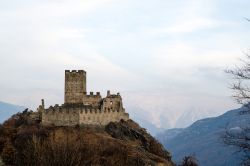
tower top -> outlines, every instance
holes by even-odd
[[[65,70],[65,73],[85,73],[86,75],[86,71],[82,70]]]

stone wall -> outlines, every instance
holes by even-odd
[[[48,125],[65,126],[70,126],[77,125],[79,121],[79,111],[77,110],[70,110],[66,108],[60,108],[60,110],[58,110],[54,108],[49,108],[49,109],[42,112],[42,124],[44,125]]]
[[[59,107],[55,106],[45,110],[42,113],[42,124],[45,125],[67,126],[71,126],[79,124],[79,125],[83,124],[100,125],[105,125],[112,121],[114,122],[119,121],[122,119],[124,120],[128,120],[129,119],[129,115],[123,110],[122,111],[116,110],[111,111],[111,110],[107,111],[98,109],[90,108],[92,109],[79,107],[77,108],[66,108],[62,106]]]
[[[109,123],[110,122],[116,122],[122,120],[120,119],[127,120],[129,119],[129,115],[123,111],[113,110],[115,111],[109,111],[91,110],[93,111],[87,110],[89,111],[84,111],[80,112],[79,121],[80,124],[84,124],[101,125],[105,125]]]

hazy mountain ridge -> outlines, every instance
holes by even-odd
[[[218,116],[222,114],[221,111],[209,110],[199,108],[195,108],[193,107],[183,113],[177,120],[175,124],[175,128],[184,128],[189,126],[193,123],[201,119],[207,118],[214,117]]]
[[[11,104],[4,102],[0,101],[0,123],[2,123],[9,118],[14,114],[18,112],[21,112],[25,110],[26,109],[25,107],[12,104]]]
[[[223,140],[223,135],[227,132],[235,132],[245,128],[250,126],[250,114],[241,114],[239,113],[245,109],[241,108],[239,109],[231,110],[220,116],[212,118],[208,118],[197,121],[190,126],[184,129],[171,138],[167,136],[177,129],[168,130],[163,133],[158,135],[157,138],[163,143],[166,148],[170,150],[172,154],[175,161],[180,161],[184,156],[189,155],[195,155],[199,161],[199,164],[203,166],[230,166],[239,165],[241,161],[243,156],[243,152],[238,152],[238,147],[226,145]]]
[[[184,128],[175,128],[171,129],[168,129],[164,131],[157,134],[156,137],[160,142],[166,142],[177,136],[179,134],[184,130],[186,129]]]
[[[163,131],[167,129],[178,128],[183,128],[187,127],[196,121],[200,119],[211,117],[214,117],[220,115],[226,111],[220,111],[222,110],[217,111],[209,109],[204,109],[197,107],[191,107],[187,109],[181,113],[173,117],[172,118],[173,114],[168,112],[168,110],[166,110],[164,115],[160,114],[158,118],[159,122],[159,124],[162,124],[159,128],[153,120],[149,113],[149,108],[145,108],[132,105],[128,105],[127,109],[130,115],[130,117],[140,124],[140,125],[148,130],[151,134],[155,136],[160,133],[165,132]],[[150,110],[155,110],[155,112],[160,112],[164,113],[164,111],[159,108],[153,108],[150,108]]]

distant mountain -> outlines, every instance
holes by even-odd
[[[217,116],[221,113],[218,112],[198,109],[193,107],[184,112],[175,118],[168,118],[172,116],[171,114],[162,115],[159,120],[163,127],[158,127],[152,122],[148,116],[147,111],[141,108],[137,107],[130,106],[127,110],[129,111],[130,117],[131,118],[137,122],[144,128],[146,128],[148,132],[154,136],[155,136],[160,133],[165,132],[163,131],[172,127],[177,128],[183,128],[187,127],[196,121],[205,117],[207,118],[208,117]]]
[[[196,121],[202,119],[207,118],[214,117],[218,116],[222,114],[221,111],[209,110],[198,108],[192,107],[182,113],[180,117],[176,120],[175,127],[176,128],[185,128],[189,126]]]
[[[229,111],[222,115],[214,118],[210,118],[204,119],[197,121],[190,126],[184,129],[175,129],[167,130],[161,134],[157,135],[157,137],[172,154],[174,161],[180,161],[184,156],[191,155],[195,155],[198,160],[200,165],[205,166],[235,166],[240,164],[244,155],[236,146],[226,145],[223,140],[223,136],[226,132],[231,133],[229,132],[239,133],[246,128],[250,128],[250,114],[239,114],[244,109],[242,108],[238,109]],[[237,132],[234,131],[237,129]]]
[[[9,118],[14,114],[18,112],[21,112],[25,110],[26,108],[22,106],[19,106],[3,102],[0,101],[0,123],[2,123]]]
[[[134,119],[139,125],[140,123],[140,126],[146,129],[152,136],[156,136],[158,132],[159,133],[160,133],[164,131],[164,130],[163,128],[159,128],[153,124],[149,121],[145,119],[138,117],[132,117],[133,121]]]
[[[128,109],[130,112],[130,117],[136,121],[143,127],[147,129],[153,136],[155,136],[160,133],[164,132],[164,130],[166,130],[172,134],[174,133],[171,133],[176,131],[177,130],[171,130],[173,129],[168,130],[173,125],[175,129],[176,127],[178,131],[182,129],[180,128],[184,128],[187,127],[196,121],[205,117],[208,118],[208,117],[217,116],[221,114],[220,111],[204,110],[203,108],[203,110],[196,108],[191,108],[184,112],[185,113],[180,114],[178,118],[174,119],[174,118],[163,117],[160,120],[164,127],[165,128],[158,127],[153,123],[149,119],[149,118],[144,116],[145,112],[143,115],[144,109],[132,107]],[[170,115],[166,114],[168,115],[166,116],[172,116]],[[168,121],[169,122],[164,122],[164,121]]]
[[[157,134],[156,137],[160,142],[164,142],[164,143],[169,141],[175,137],[185,129],[183,128],[174,128],[172,129],[168,129]]]
[[[147,115],[146,117],[147,113],[146,114],[145,110],[144,110],[138,107],[134,106],[129,106],[127,109],[127,110],[129,113],[130,118],[137,122],[141,127],[146,129],[152,136],[156,136],[156,134],[164,131],[164,129],[162,128],[157,127],[154,123],[151,122],[153,121],[148,120]]]

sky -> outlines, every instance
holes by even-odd
[[[232,80],[223,70],[234,67],[250,48],[250,23],[244,19],[250,17],[250,1],[246,0],[153,0],[57,0],[30,0],[22,1],[16,0],[8,1],[0,0],[0,100],[28,107],[35,110],[41,99],[45,99],[46,106],[63,103],[64,87],[64,70],[82,69],[87,71],[87,91],[100,91],[104,97],[107,90],[121,93],[127,111],[133,117],[140,117],[149,121],[158,127],[168,128],[184,126],[177,120],[184,114],[191,115],[195,114],[196,118],[201,118],[219,115],[231,109],[239,107],[231,97],[232,91],[228,88]]]

